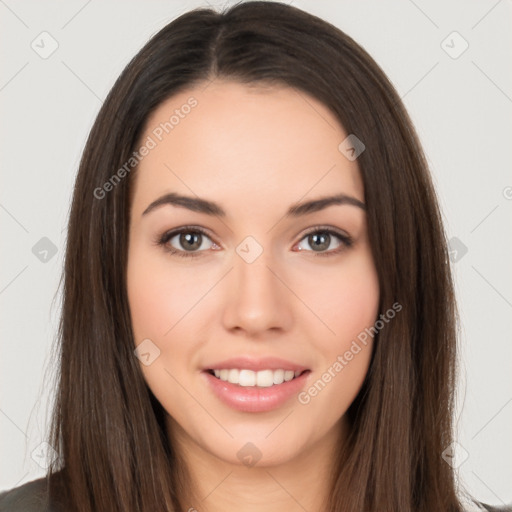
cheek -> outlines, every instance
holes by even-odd
[[[173,333],[179,329],[178,322],[189,312],[193,315],[193,306],[202,295],[206,292],[208,283],[201,284],[197,282],[191,283],[191,273],[180,271],[180,267],[155,251],[146,251],[134,248],[130,255],[127,272],[127,290],[136,345],[144,338],[153,338],[165,343],[172,339]]]
[[[183,329],[190,318],[185,316],[197,299],[199,291],[191,291],[186,282],[186,273],[180,272],[167,263],[166,258],[158,257],[143,250],[134,248],[130,254],[127,270],[127,291],[135,345],[144,347],[144,353],[150,352],[148,364],[141,360],[141,370],[145,380],[154,395],[167,411],[177,409],[186,409],[186,395],[180,385],[189,369],[185,363],[191,360],[195,348],[187,337]]]
[[[311,338],[316,340],[316,350],[321,359],[318,363],[316,371],[304,393],[299,398],[299,402],[311,408],[312,415],[321,415],[327,423],[332,423],[344,414],[357,395],[366,376],[371,358],[373,346],[373,329],[378,316],[379,294],[378,278],[373,262],[367,253],[362,258],[360,254],[351,261],[324,280],[325,284],[313,297],[313,303],[323,306],[317,310],[319,317],[328,325],[329,330],[322,328],[323,335]]]
[[[336,342],[330,345],[330,349],[325,348],[330,354],[331,361],[339,360],[338,356],[342,355],[345,362],[343,371],[353,379],[358,382],[363,380],[371,357],[373,337],[368,335],[369,329],[373,327],[377,318],[380,295],[379,291],[378,278],[374,264],[368,253],[365,253],[364,257],[355,260],[348,273],[343,275],[343,281],[331,292],[337,294],[338,299],[331,303],[337,305],[330,312],[333,320]]]
[[[128,282],[128,297],[132,319],[135,341],[137,344],[141,339],[148,338],[161,339],[170,328],[174,324],[171,312],[176,310],[179,306],[179,301],[176,293],[170,293],[170,286],[162,276],[157,277],[156,273],[150,270],[146,273],[136,270],[132,275]]]
[[[212,286],[211,273],[206,273],[188,268],[152,248],[146,248],[141,241],[137,247],[135,243],[129,254],[127,270],[127,292],[134,338],[134,345],[137,346],[147,339],[151,340],[156,346],[155,350],[160,355],[148,366],[143,365],[142,369],[149,384],[157,384],[163,375],[164,381],[169,382],[169,372],[178,378],[197,370],[197,352],[200,344],[207,334],[205,330],[211,326],[204,321],[205,311],[209,308],[208,293]]]
[[[317,270],[314,275],[303,281],[302,292],[318,318],[323,321],[328,329],[319,324],[320,330],[314,338],[322,345],[322,352],[331,354],[335,351],[344,350],[350,345],[351,340],[375,322],[377,316],[380,295],[377,272],[368,251],[361,251],[352,255],[336,268],[330,267]]]

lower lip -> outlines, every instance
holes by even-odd
[[[237,410],[244,412],[264,412],[276,409],[281,406],[293,396],[299,393],[304,387],[307,379],[311,372],[307,370],[298,377],[278,385],[274,385],[269,387],[258,387],[254,386],[246,387],[241,386],[219,379],[206,371],[202,372],[211,388],[217,397],[225,404]]]

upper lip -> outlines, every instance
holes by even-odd
[[[259,371],[268,369],[273,370],[284,369],[282,370],[302,371],[309,369],[306,366],[276,357],[255,358],[250,356],[240,356],[212,363],[205,367],[204,370],[225,369],[246,369],[254,371]]]

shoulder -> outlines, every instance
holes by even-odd
[[[489,505],[485,503],[473,500],[472,502],[466,502],[464,505],[464,512],[512,512],[512,503],[507,505],[498,506],[494,505]]]
[[[499,506],[493,506],[482,503],[478,504],[482,507],[482,511],[491,512],[512,512],[512,503],[507,505]]]
[[[48,501],[48,479],[44,477],[21,485],[12,489],[0,492],[0,512],[58,512],[57,507]],[[465,502],[464,507],[465,512],[512,512],[512,504],[500,506],[493,506],[480,502],[472,501],[472,503]]]
[[[0,492],[0,512],[58,512],[58,510],[53,504],[49,502],[48,483],[48,479],[44,477],[26,483],[14,488]]]

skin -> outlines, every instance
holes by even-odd
[[[294,397],[277,410],[261,413],[238,412],[221,402],[205,384],[201,370],[210,363],[237,355],[275,356],[305,365],[311,370],[305,389],[311,386],[350,346],[360,332],[374,324],[378,314],[379,286],[369,244],[365,210],[351,205],[337,205],[297,218],[283,218],[291,204],[343,192],[364,202],[364,191],[357,161],[349,161],[337,148],[348,135],[327,107],[306,94],[287,87],[248,86],[229,81],[216,80],[179,93],[160,105],[148,120],[142,140],[193,96],[199,103],[144,157],[136,172],[131,209],[127,279],[128,295],[136,346],[148,337],[161,353],[148,367],[140,363],[144,378],[167,413],[168,436],[190,469],[193,483],[183,497],[183,510],[220,511],[266,511],[325,510],[335,447],[345,439],[348,429],[345,413],[359,391],[369,367],[372,340],[305,406]],[[188,225],[206,228],[197,257],[182,258],[168,253],[154,241],[164,232]],[[150,203],[169,191],[218,202],[228,213],[225,218],[192,211],[180,206],[164,205],[142,215]],[[353,238],[353,245],[327,257],[318,255],[306,233],[311,228],[327,225]],[[262,254],[250,264],[237,254],[236,247],[249,235],[264,249]],[[243,464],[236,453],[249,441],[261,451],[261,459],[252,467]],[[333,235],[319,251],[335,252],[343,243]],[[185,252],[187,248],[176,235],[166,244]]]

